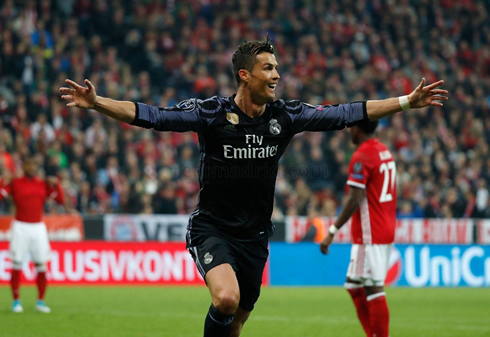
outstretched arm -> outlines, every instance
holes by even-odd
[[[84,80],[87,87],[83,87],[67,78],[66,83],[72,88],[62,87],[59,91],[63,93],[62,98],[68,101],[67,107],[77,107],[83,109],[93,109],[119,121],[131,124],[140,127],[162,131],[173,131],[180,132],[193,131],[197,132],[201,129],[202,123],[200,116],[201,103],[206,105],[208,115],[217,109],[219,103],[212,98],[204,101],[193,99],[183,101],[174,106],[165,108],[153,106],[138,102],[118,101],[96,95],[95,88],[89,80]]]
[[[444,83],[443,79],[424,87],[426,81],[424,77],[421,82],[417,87],[410,95],[397,98],[390,98],[383,100],[375,100],[367,101],[366,105],[368,118],[371,120],[376,120],[404,110],[410,109],[421,108],[428,106],[444,106],[440,101],[444,101],[448,100],[448,97],[440,95],[447,95],[449,91],[441,89],[435,89]]]
[[[122,122],[130,123],[133,122],[136,116],[136,108],[133,102],[113,100],[105,97],[97,96],[95,89],[91,82],[86,79],[85,83],[88,87],[82,87],[77,83],[68,79],[64,80],[70,87],[63,87],[58,90],[65,95],[62,95],[62,99],[69,101],[66,107],[77,107],[83,109],[93,109],[103,114]]]

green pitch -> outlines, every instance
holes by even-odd
[[[0,286],[0,336],[26,336],[67,337],[71,336],[136,337],[150,336],[183,337],[202,337],[202,326],[210,301],[206,288],[156,287],[52,287],[48,289],[47,303],[54,311],[50,314],[41,314],[34,311],[35,287],[22,287],[21,292],[24,314],[14,314],[10,312],[11,297],[9,288]],[[356,317],[353,306],[346,291],[341,288],[264,288],[262,294],[250,319],[245,326],[242,336],[265,337],[289,337],[364,336]],[[391,312],[391,335],[396,337],[407,336],[490,336],[490,289],[449,288],[443,289],[422,289],[392,288],[387,290],[388,300]]]

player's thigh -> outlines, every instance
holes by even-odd
[[[29,234],[30,234],[30,252],[32,261],[37,265],[41,265],[47,263],[49,259],[50,255],[50,247],[47,229],[44,223],[32,225],[32,229]]]
[[[268,240],[267,238],[260,241],[252,242],[244,242],[236,243],[233,248],[236,257],[238,266],[237,277],[240,290],[240,306],[243,310],[251,312],[260,295],[262,281],[264,269],[268,258]]]
[[[236,261],[235,257],[229,247],[226,239],[214,236],[210,236],[200,240],[195,245],[187,247],[196,264],[198,270],[208,286],[214,303],[221,296],[239,296],[239,291],[237,279],[235,274],[237,269]]]
[[[11,225],[10,233],[11,231],[11,237],[9,245],[9,249],[11,257],[14,263],[22,263],[26,256],[29,250],[29,238],[26,230],[25,225],[17,221],[13,221]]]
[[[240,298],[240,291],[235,273],[232,267],[228,263],[224,263],[215,267],[206,273],[206,281],[213,303],[217,308],[223,305],[228,306],[233,306],[237,305]]]
[[[375,244],[373,245],[366,245],[365,264],[365,271],[364,275],[365,279],[364,285],[368,287],[383,287],[389,263],[390,255],[394,244]]]
[[[364,276],[365,258],[364,260],[365,254],[365,245],[357,244],[353,244],[351,248],[350,260],[347,272],[346,278],[348,283],[363,283],[362,281]]]

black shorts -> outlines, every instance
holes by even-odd
[[[218,265],[225,264],[230,264],[236,273],[240,291],[240,301],[239,306],[246,311],[252,311],[257,300],[260,294],[260,290],[264,268],[268,258],[269,253],[268,248],[268,237],[258,241],[236,241],[216,236],[211,236],[202,238],[202,235],[200,240],[192,241],[192,246],[188,244],[188,249],[192,256],[196,264],[198,270],[204,279],[207,272]]]

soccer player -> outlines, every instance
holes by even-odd
[[[329,229],[327,237],[321,242],[320,247],[322,253],[327,254],[336,232],[352,217],[352,233],[353,243],[345,287],[351,296],[356,307],[358,317],[367,336],[384,337],[389,336],[389,313],[383,286],[394,241],[396,217],[396,166],[392,155],[386,146],[373,136],[379,121],[362,120],[350,129],[351,141],[358,146],[352,157],[349,167],[347,184],[349,188],[347,199],[339,216],[333,225]]]
[[[46,271],[50,253],[50,248],[46,226],[42,221],[43,211],[47,198],[53,198],[58,204],[64,204],[65,196],[57,177],[48,177],[44,180],[37,177],[37,165],[33,158],[24,160],[23,165],[24,176],[14,179],[10,183],[6,177],[0,181],[0,200],[11,195],[16,208],[15,218],[11,225],[11,232],[10,251],[13,262],[13,267],[11,279],[11,285],[13,297],[12,311],[16,313],[24,312],[19,297],[19,293],[22,264],[28,252],[36,267],[37,273],[36,283],[38,290],[38,299],[36,303],[36,310],[45,313],[51,313],[50,308],[44,303],[44,297],[47,285]]]
[[[276,87],[280,78],[272,44],[267,40],[242,43],[235,52],[232,59],[234,76],[238,87],[238,92],[230,97],[213,97],[205,100],[193,99],[185,100],[172,107],[157,107],[144,104],[112,100],[97,95],[94,87],[89,80],[85,80],[85,88],[67,78],[66,82],[70,87],[61,88],[62,98],[68,101],[67,106],[96,110],[119,121],[146,128],[151,128],[161,131],[198,132],[200,146],[200,193],[197,208],[190,216],[187,235],[187,247],[206,283],[210,292],[212,302],[205,320],[204,337],[239,336],[242,328],[249,316],[259,296],[263,270],[268,256],[268,237],[272,235],[273,228],[270,219],[273,207],[274,192],[278,161],[292,137],[301,131],[322,131],[342,129],[361,120],[375,120],[400,111],[405,107],[419,108],[429,105],[443,105],[438,100],[446,100],[445,90],[436,89],[443,81],[424,87],[425,79],[409,97],[343,104],[336,106],[314,106],[297,101],[274,100]]]

